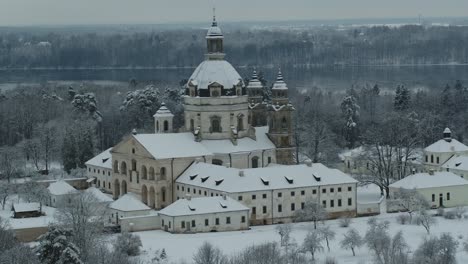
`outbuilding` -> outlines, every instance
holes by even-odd
[[[138,197],[132,193],[127,193],[109,205],[110,212],[110,216],[109,221],[114,224],[119,224],[121,218],[125,217],[138,216],[142,216],[149,215],[153,210],[149,207],[140,201],[139,197]]]
[[[62,203],[71,203],[72,197],[80,192],[66,182],[62,180],[60,180],[50,184],[47,188],[49,192],[50,198],[48,205],[52,207],[57,207]]]
[[[13,215],[14,213],[14,218],[22,218],[37,217],[41,216],[41,207],[39,203],[14,203],[12,207]]]
[[[249,208],[236,201],[231,198],[224,195],[216,197],[205,197],[193,198],[189,195],[184,199],[180,199],[167,207],[159,211],[160,220],[162,229],[174,233],[181,233],[227,231],[244,230],[249,228]]]
[[[451,172],[437,172],[431,171],[428,173],[419,173],[408,176],[390,185],[390,195],[395,198],[395,193],[400,191],[400,189],[415,190],[423,196],[430,204],[432,208],[464,206],[468,205],[468,181],[461,177]]]

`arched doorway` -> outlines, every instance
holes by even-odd
[[[121,186],[121,194],[123,195],[127,193],[127,184],[125,180],[123,180]]]
[[[148,204],[148,190],[146,186],[147,185],[143,185],[142,188],[141,197],[142,201],[144,204]]]
[[[120,193],[120,184],[117,178],[114,182],[114,189],[113,193],[114,199],[117,199],[120,195],[121,191]]]
[[[256,156],[252,158],[251,161],[252,165],[251,163],[252,168],[258,168],[259,164],[259,158]]]
[[[155,208],[155,190],[153,186],[151,186],[149,192],[149,202],[148,206],[152,208]]]
[[[169,123],[166,119],[164,122],[164,132],[168,132],[169,130]]]

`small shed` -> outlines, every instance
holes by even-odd
[[[61,203],[71,203],[71,199],[73,195],[75,195],[79,193],[76,189],[66,182],[62,180],[60,180],[53,183],[51,183],[47,189],[48,189],[50,196],[50,200],[48,204],[52,207],[56,207]]]
[[[127,193],[109,205],[110,212],[110,216],[109,221],[114,224],[119,224],[121,218],[125,217],[140,216],[149,215],[153,210],[145,204],[139,200],[137,196],[131,193]]]
[[[41,216],[41,207],[39,203],[14,203],[12,207],[13,215],[14,213],[14,218],[22,218],[37,217]]]

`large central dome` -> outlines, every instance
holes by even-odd
[[[230,89],[234,87],[240,85],[242,88],[244,85],[242,78],[232,65],[228,62],[224,60],[205,60],[197,67],[189,79],[189,84],[190,82],[199,89],[208,89],[208,86],[215,82],[221,85],[226,89]]]

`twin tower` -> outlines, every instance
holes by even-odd
[[[235,146],[240,138],[249,137],[256,141],[256,127],[269,126],[267,135],[276,147],[277,164],[295,164],[294,152],[292,112],[296,109],[289,102],[287,86],[280,71],[272,88],[271,102],[267,103],[264,99],[265,88],[259,79],[255,71],[247,86],[242,78],[232,65],[224,59],[225,55],[223,46],[224,36],[216,21],[214,16],[213,21],[206,35],[207,49],[204,60],[195,70],[185,86],[184,104],[185,108],[185,131],[193,132],[196,141],[209,140],[224,140],[229,139]],[[172,114],[163,106],[155,115],[156,133],[163,133],[172,132]]]

